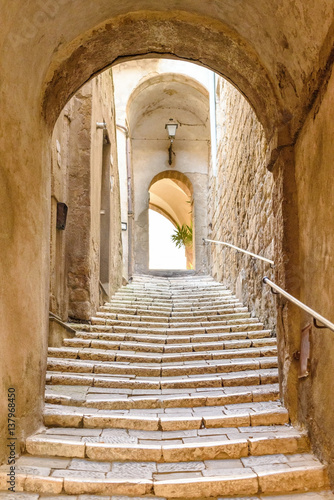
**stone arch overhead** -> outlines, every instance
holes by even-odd
[[[279,87],[250,43],[244,39],[233,29],[217,19],[182,11],[159,12],[155,11],[143,11],[115,17],[86,32],[59,50],[49,66],[44,82],[43,99],[43,114],[48,125],[52,127],[60,112],[70,97],[89,79],[113,64],[138,57],[160,57],[179,58],[200,64],[218,73],[231,82],[246,98],[254,109],[266,132],[267,139],[271,138],[276,127],[290,120],[291,113],[281,97]]]
[[[181,172],[180,171],[172,170],[168,170],[161,172],[152,178],[151,182],[148,189],[149,189],[153,186],[152,185],[161,180],[166,179],[171,179],[175,181],[177,182],[175,183],[181,183],[185,186],[188,191],[186,194],[191,197],[193,194],[193,187],[191,182],[187,176]]]
[[[167,73],[156,74],[153,76],[148,76],[141,80],[138,86],[134,89],[129,98],[127,104],[127,116],[129,116],[129,111],[137,97],[144,91],[152,86],[156,84],[171,83],[177,82],[178,83],[185,84],[190,86],[201,94],[208,99],[209,97],[209,92],[199,81],[194,78],[182,74],[166,72]]]
[[[142,79],[140,83],[136,86],[129,97],[126,108],[127,121],[131,130],[133,125],[137,120],[136,116],[143,113],[143,107],[147,106],[148,102],[152,112],[152,97],[151,92],[154,87],[164,86],[166,84],[173,85],[177,84],[180,88],[184,87],[187,97],[187,107],[195,112],[201,109],[205,108],[209,109],[209,92],[199,81],[192,77],[186,75],[169,72],[156,74]],[[153,108],[160,107],[159,103],[155,102],[153,97]],[[191,100],[193,106],[189,106]],[[206,118],[207,122],[209,121],[208,115]],[[208,125],[208,123],[203,123],[203,125]]]

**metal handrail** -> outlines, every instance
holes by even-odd
[[[263,280],[264,283],[269,285],[270,287],[296,305],[311,315],[315,320],[319,320],[321,323],[334,332],[334,324],[329,321],[325,318],[297,299],[284,290],[273,282],[267,277],[264,277]],[[318,326],[315,322],[315,326]],[[324,327],[319,327],[322,328]]]
[[[203,241],[224,245],[229,247],[246,254],[263,261],[268,263],[272,265],[270,266],[274,266],[274,261],[271,260],[258,255],[240,248],[234,245],[228,243],[215,240],[207,239],[208,238],[203,238]]]

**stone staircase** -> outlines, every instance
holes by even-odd
[[[270,499],[315,500],[334,499],[329,487],[326,467],[311,454],[307,435],[289,425],[289,416],[279,399],[276,340],[225,287],[208,277],[186,275],[172,278],[135,276],[133,282],[117,292],[110,303],[105,304],[89,324],[70,324],[77,330],[76,337],[64,340],[62,348],[49,348],[44,428],[26,440],[26,453],[17,460],[16,491],[25,493],[6,494],[7,466],[0,467],[0,498],[37,498],[125,500],[129,498],[165,499],[236,498],[240,500]]]

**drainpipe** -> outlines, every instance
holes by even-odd
[[[127,179],[127,184],[128,214],[128,274],[129,280],[132,276],[132,242],[133,222],[133,218],[132,185],[132,168],[131,164],[130,141],[129,132],[128,128],[122,125],[116,124],[116,127],[122,131],[125,135],[126,139],[126,157]]]

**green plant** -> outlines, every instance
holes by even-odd
[[[188,226],[187,224],[182,224],[182,226],[181,226],[177,224],[174,233],[171,237],[172,240],[175,244],[177,248],[181,248],[182,246],[186,247],[191,246],[193,238],[193,236],[192,225]]]

